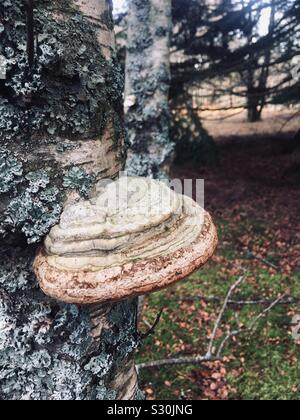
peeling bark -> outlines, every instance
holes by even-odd
[[[88,196],[99,179],[110,177],[114,178],[123,167],[125,158],[123,151],[122,79],[120,69],[114,58],[114,39],[110,0],[81,1],[77,0],[35,0],[34,5],[35,58],[32,66],[32,56],[28,61],[26,15],[25,3],[20,0],[9,2],[0,0],[0,20],[5,28],[0,33],[0,54],[7,59],[7,78],[0,81],[0,251],[0,400],[77,400],[132,399],[139,395],[133,355],[140,341],[136,331],[136,301],[126,301],[98,308],[92,308],[67,305],[49,299],[40,291],[32,271],[32,262],[39,243],[59,219],[66,201],[75,200],[81,195]]]
[[[169,105],[168,101],[170,81],[170,39],[171,17],[171,0],[131,0],[129,4],[127,48],[125,97],[125,109],[129,146],[127,165],[128,174],[155,177],[164,176],[167,171],[172,157],[173,147],[169,139]]]

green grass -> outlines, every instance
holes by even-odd
[[[230,286],[239,275],[235,267],[241,265],[246,270],[247,280],[236,292],[234,297],[238,299],[259,298],[274,299],[280,294],[286,291],[292,296],[300,296],[300,273],[297,269],[290,275],[286,275],[281,272],[275,272],[260,262],[255,262],[244,256],[236,239],[246,234],[251,235],[252,244],[260,244],[267,239],[268,223],[252,221],[246,217],[241,223],[231,226],[224,220],[218,220],[221,243],[218,255],[220,262],[212,263],[175,287],[149,296],[144,316],[151,324],[161,308],[165,308],[162,318],[154,336],[147,338],[138,355],[137,363],[172,357],[203,354],[207,351],[208,335],[220,310],[221,303],[215,302],[205,303],[201,300],[182,302],[182,298],[199,295],[224,297]],[[225,379],[229,392],[228,398],[251,400],[281,400],[300,399],[300,349],[291,336],[291,320],[293,315],[300,312],[299,305],[292,306],[278,306],[259,322],[253,335],[240,335],[235,342],[229,342],[224,354],[229,358],[225,365],[227,373]],[[181,396],[194,399],[203,397],[204,384],[201,375],[208,370],[208,377],[213,370],[212,366],[173,366],[165,368],[142,370],[141,375],[142,385],[146,391],[147,396],[156,399],[177,399]],[[239,323],[247,325],[266,307],[262,306],[231,307],[226,312],[222,325],[222,333],[228,328],[236,328]],[[276,250],[270,250],[272,262],[277,263]]]

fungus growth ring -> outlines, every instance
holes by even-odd
[[[45,241],[44,247],[38,251],[34,264],[34,269],[42,289],[48,296],[67,303],[84,304],[96,304],[124,299],[156,291],[185,278],[206,263],[213,254],[218,242],[216,229],[209,214],[190,198],[176,193],[162,182],[144,178],[130,178],[124,177],[97,190],[97,195],[89,201],[81,201],[66,207],[61,217],[60,224],[53,227]]]

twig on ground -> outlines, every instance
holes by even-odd
[[[148,329],[152,328],[152,326],[147,320],[143,319],[143,323],[148,327]]]
[[[257,316],[253,320],[248,327],[243,327],[233,331],[230,331],[224,338],[216,351],[214,350],[216,337],[225,312],[230,302],[230,298],[236,289],[242,284],[245,279],[245,276],[241,276],[230,288],[227,294],[219,315],[215,323],[212,335],[209,344],[208,350],[205,356],[200,355],[189,357],[168,358],[150,362],[148,362],[137,365],[137,370],[148,368],[153,368],[174,365],[193,364],[195,365],[208,362],[223,360],[222,353],[228,341],[232,338],[245,333],[253,333],[255,329],[256,324],[263,318],[276,306],[282,302],[287,302],[285,294],[272,301],[268,307]],[[154,332],[155,328],[159,321],[161,314],[161,312],[152,329],[152,333]]]
[[[239,335],[246,332],[251,333],[253,332],[256,325],[260,319],[261,319],[269,313],[285,296],[285,294],[284,294],[274,301],[262,312],[253,320],[249,326],[249,327],[239,329],[234,331],[230,331],[226,336],[221,343],[217,352],[217,358],[220,358],[226,344],[230,339]]]
[[[216,338],[217,332],[220,326],[221,320],[222,322],[223,317],[228,305],[228,302],[234,291],[242,284],[245,279],[245,276],[241,276],[230,288],[228,292],[226,297],[219,315],[215,324],[213,332],[210,341],[207,354],[207,357],[211,357],[212,355],[214,343]]]
[[[249,258],[255,259],[274,269],[278,271],[281,271],[281,269],[280,267],[276,265],[264,258],[256,255],[251,252],[248,253]]]
[[[163,367],[161,366],[180,365],[193,364],[195,365],[207,362],[221,360],[214,357],[200,356],[197,356],[193,357],[189,357],[169,358],[163,359],[151,362],[147,362],[137,365],[137,370],[140,371],[141,369],[150,368]]]
[[[234,300],[231,299],[228,301],[228,305],[240,306],[253,305],[269,305],[275,300],[271,299],[260,299],[238,300]],[[196,295],[194,296],[189,296],[181,298],[180,301],[190,301],[201,300],[207,302],[221,302],[224,300],[220,297],[211,295],[211,296],[200,295]],[[287,298],[279,302],[278,305],[292,305],[300,302],[300,297],[287,297]]]
[[[208,350],[205,356],[200,355],[192,357],[181,357],[177,358],[163,359],[156,361],[143,363],[137,366],[138,371],[141,369],[159,367],[169,365],[195,364],[200,364],[206,362],[220,360],[220,358],[216,358],[212,353],[217,332],[222,320],[230,298],[233,293],[237,288],[245,280],[245,276],[241,276],[230,288],[228,292],[221,310],[217,320],[215,324],[213,332],[210,341]],[[152,329],[152,333],[158,323],[161,316],[161,312]]]

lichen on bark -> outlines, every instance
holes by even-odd
[[[118,397],[118,387],[111,387],[116,369],[125,366],[132,353],[139,344],[139,339],[135,332],[135,302],[116,303],[106,307],[109,321],[99,336],[99,343],[94,341],[91,335],[90,314],[88,309],[48,301],[38,290],[36,280],[31,271],[31,265],[34,253],[34,249],[8,248],[1,246],[0,251],[2,262],[0,272],[0,400],[78,400],[113,399]]]
[[[60,303],[49,299],[40,291],[32,271],[32,263],[38,245],[53,225],[57,223],[66,201],[79,199],[80,194],[86,195],[97,181],[106,177],[116,177],[124,165],[122,109],[123,78],[114,57],[111,9],[110,0],[99,0],[97,4],[100,10],[93,20],[87,13],[88,3],[80,0],[35,0],[34,17],[36,40],[34,66],[29,65],[26,46],[27,36],[24,2],[20,0],[0,0],[0,49],[0,55],[5,57],[7,64],[7,78],[0,81],[0,295],[0,400],[80,400],[134,398],[137,394],[137,381],[132,356],[140,341],[136,331],[136,302],[132,301],[108,305],[94,310]],[[128,390],[122,381],[124,377],[130,378],[133,387]],[[110,40],[103,46],[102,38]]]
[[[117,107],[122,89],[122,78],[112,76],[114,64],[108,65],[96,40],[97,36],[95,25],[75,9],[68,18],[63,17],[69,8],[74,9],[73,1],[56,2],[44,0],[35,0],[35,19],[37,38],[35,66],[30,69],[26,53],[26,31],[24,2],[17,0],[13,2],[1,0],[3,4],[0,10],[0,17],[6,29],[1,34],[0,54],[7,58],[7,80],[1,83],[2,102],[1,107],[6,113],[1,113],[1,137],[24,135],[31,135],[38,130],[45,131],[51,135],[57,133],[79,138],[100,135],[105,128],[107,115]]]
[[[172,156],[174,147],[169,137],[169,121],[170,117],[168,100],[170,81],[170,53],[169,49],[171,24],[171,1],[150,0],[131,0],[128,17],[125,102],[126,125],[128,136],[128,144],[129,148],[127,164],[127,170],[130,175],[150,176],[159,178],[166,176]]]
[[[17,0],[13,2],[0,0],[0,20],[6,29],[0,33],[0,54],[7,60],[7,78],[0,81],[0,163],[3,170],[0,180],[1,208],[0,230],[18,229],[28,237],[29,241],[39,240],[53,224],[57,223],[58,208],[52,209],[54,193],[63,195],[66,184],[58,175],[61,171],[61,160],[57,159],[54,146],[60,147],[64,142],[77,148],[79,155],[85,141],[95,140],[93,146],[100,157],[102,152],[100,144],[110,125],[111,148],[116,150],[111,172],[107,161],[105,168],[101,168],[95,174],[95,165],[91,169],[85,150],[75,168],[63,168],[65,178],[75,170],[87,173],[86,180],[104,176],[102,169],[106,170],[108,176],[115,176],[124,158],[122,154],[123,133],[121,103],[121,95],[123,88],[123,79],[113,56],[109,62],[104,56],[98,40],[97,26],[88,19],[72,1],[55,2],[46,0],[36,0],[34,9],[36,38],[34,66],[30,67],[27,56],[26,12],[23,1]],[[32,220],[31,229],[27,229],[14,211],[19,201],[28,202],[23,216],[30,220],[25,214],[31,211],[28,207],[36,198],[28,188],[25,175],[33,172],[38,174],[41,168],[49,179],[49,183],[57,189],[50,194],[48,190],[43,200],[38,206],[49,205],[48,211],[44,211],[44,224],[35,225]],[[81,194],[87,195],[89,181],[79,188]],[[107,11],[107,26],[112,25]],[[17,162],[13,168],[13,159]],[[66,162],[69,154],[65,153]]]

